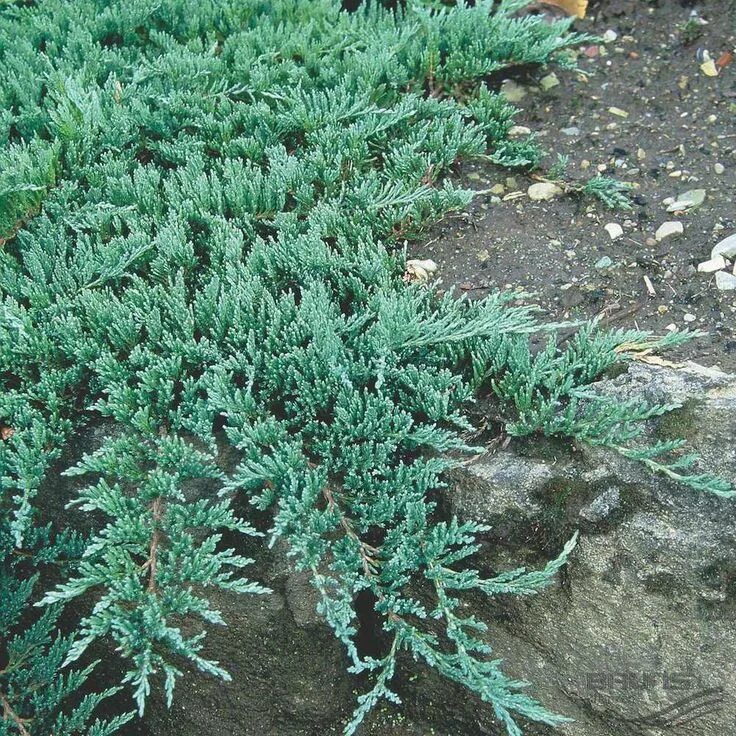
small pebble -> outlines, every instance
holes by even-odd
[[[714,168],[714,172],[719,175],[723,174],[725,171],[725,167],[724,165],[720,163],[716,163],[713,168]]]
[[[526,126],[520,125],[514,125],[509,129],[508,134],[509,137],[516,137],[527,136],[531,134],[532,132],[530,128]]]
[[[696,315],[689,313],[687,313],[683,316],[683,320],[687,323],[691,323],[695,321],[697,319]]]
[[[530,199],[534,201],[543,201],[550,200],[559,195],[564,191],[557,185],[551,182],[539,182],[529,186],[527,193]]]
[[[711,252],[711,259],[721,256],[732,259],[736,256],[736,232],[730,236],[722,240],[714,246]]]
[[[667,238],[680,235],[685,231],[682,223],[678,221],[669,221],[662,224],[656,231],[655,236],[656,241],[659,242]]]
[[[613,263],[612,259],[608,256],[604,256],[596,262],[595,267],[597,269],[603,269],[611,267]]]
[[[615,240],[623,236],[624,232],[622,227],[617,223],[609,223],[604,226],[604,228],[608,233],[611,239],[611,240]]]
[[[727,264],[723,256],[719,255],[714,258],[700,263],[697,269],[699,272],[708,273],[719,271],[725,268]]]
[[[716,273],[716,285],[719,290],[736,290],[736,276],[725,271],[720,271]]]
[[[556,74],[553,72],[540,79],[539,85],[543,91],[548,91],[560,85],[560,81]]]
[[[605,42],[609,43],[613,42],[617,40],[618,36],[617,32],[611,29],[609,29],[603,34],[602,38]]]
[[[581,131],[579,127],[574,126],[570,126],[572,127],[565,128],[560,131],[563,135],[574,137],[580,135]]]

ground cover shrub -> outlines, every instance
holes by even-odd
[[[224,622],[208,600],[208,588],[260,595],[269,592],[243,574],[249,561],[223,543],[223,536],[262,534],[232,511],[235,496],[273,515],[265,543],[285,539],[297,569],[308,570],[321,597],[320,611],[346,648],[352,672],[373,675],[345,732],[351,734],[378,699],[397,700],[390,688],[397,655],[403,649],[488,702],[511,735],[521,733],[518,719],[562,722],[503,674],[483,634],[485,626],[458,607],[461,591],[527,596],[547,585],[572,550],[574,539],[541,571],[514,570],[486,580],[465,562],[478,548],[481,525],[437,518],[434,494],[457,456],[478,451],[468,444],[466,410],[476,393],[492,394],[511,434],[563,434],[614,447],[699,488],[727,495],[731,488],[710,476],[690,474],[693,457],[667,459],[680,445],[635,446],[642,420],[666,410],[597,398],[588,387],[605,369],[644,350],[686,339],[678,334],[659,342],[641,332],[601,332],[590,326],[562,345],[517,294],[496,293],[474,303],[405,279],[403,243],[446,212],[464,207],[473,195],[444,176],[457,160],[483,156],[508,166],[533,166],[539,155],[534,142],[507,139],[515,111],[482,80],[511,65],[572,62],[568,51],[582,40],[567,24],[516,13],[526,3],[514,1],[442,8],[415,1],[396,11],[372,2],[350,14],[332,0],[129,0],[17,1],[0,6],[0,527],[0,734],[108,734],[126,720],[95,721],[94,708],[108,692],[79,696],[90,667],[76,664],[95,639],[113,642],[121,653],[121,683],[131,689],[139,712],[159,677],[170,699],[183,661],[225,678],[227,664],[210,661],[203,646],[207,627]],[[45,522],[38,494],[61,473],[83,476],[88,484],[74,501],[80,529],[63,530]],[[357,649],[355,597],[368,592],[390,644],[382,657],[365,656]],[[102,418],[115,428],[97,451],[59,472],[62,450],[82,427]],[[66,637],[55,622],[63,605],[80,596],[92,603]],[[239,456],[236,471],[226,473],[217,461],[224,442]],[[533,355],[528,336],[545,329],[550,335],[548,348]],[[192,499],[191,484],[206,480],[212,495]]]

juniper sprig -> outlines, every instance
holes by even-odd
[[[439,6],[412,0],[393,10],[373,1],[347,13],[336,0],[51,0],[3,3],[0,9],[0,589],[0,633],[10,664],[0,664],[0,735],[111,734],[127,717],[90,723],[92,709],[109,691],[74,699],[90,670],[74,664],[98,638],[113,642],[123,658],[120,681],[131,688],[139,711],[161,679],[169,699],[185,662],[224,678],[227,666],[206,657],[206,629],[224,622],[209,597],[213,589],[261,595],[266,589],[245,577],[237,540],[256,533],[232,508],[237,497],[270,514],[269,541],[285,540],[296,568],[307,571],[320,595],[319,610],[348,653],[352,670],[374,676],[344,733],[352,734],[379,699],[398,700],[390,685],[402,649],[486,701],[510,735],[521,733],[521,719],[560,723],[493,660],[485,624],[463,612],[462,592],[525,596],[545,588],[571,553],[574,540],[542,571],[515,570],[484,580],[471,565],[484,527],[438,517],[434,494],[457,456],[468,452],[466,411],[476,391],[493,390],[512,433],[553,432],[616,445],[651,466],[696,487],[717,491],[678,461],[664,466],[658,446],[645,455],[629,446],[641,421],[661,409],[622,406],[613,418],[587,400],[587,388],[607,367],[626,358],[625,345],[645,336],[584,329],[568,343],[531,355],[528,335],[541,329],[533,309],[500,292],[474,303],[404,279],[402,244],[444,213],[464,207],[473,195],[445,176],[455,161],[487,155],[506,165],[528,165],[538,159],[534,143],[507,139],[515,111],[483,81],[489,74],[516,64],[569,63],[564,53],[584,40],[564,22],[517,14],[519,0]],[[70,505],[68,521],[80,534],[40,533],[43,505],[61,473],[83,476],[87,483]],[[381,657],[367,657],[357,648],[355,598],[370,590],[376,615],[391,643]],[[103,443],[70,468],[60,468],[64,449],[84,426],[96,421],[108,433]],[[91,607],[66,611],[76,622],[65,636],[55,616],[62,606],[82,596]],[[50,541],[59,546],[64,563],[48,575]],[[235,466],[221,462],[225,446]]]

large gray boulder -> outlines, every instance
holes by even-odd
[[[538,455],[539,443],[520,444],[487,456],[464,470],[450,499],[453,510],[461,517],[483,520],[492,525],[484,562],[500,568],[527,554],[532,561],[540,550],[555,551],[567,536],[580,528],[581,540],[559,586],[533,599],[498,601],[490,608],[496,620],[491,639],[512,673],[531,681],[540,700],[576,720],[560,729],[571,736],[628,736],[639,733],[696,733],[702,736],[733,733],[736,715],[736,501],[700,494],[659,478],[613,452],[549,443]],[[651,401],[681,403],[681,407],[653,427],[653,435],[662,438],[685,436],[703,456],[703,468],[734,481],[736,474],[736,377],[690,364],[678,370],[635,364],[621,377],[601,384],[600,390],[629,398],[639,395]]]
[[[581,541],[557,584],[533,598],[470,599],[469,606],[490,625],[489,639],[509,674],[532,682],[531,692],[548,707],[575,720],[556,731],[537,725],[524,729],[527,735],[610,736],[677,734],[724,736],[735,732],[736,707],[736,500],[721,499],[679,486],[612,452],[538,438],[493,451],[453,474],[443,511],[491,525],[475,562],[487,574],[524,564],[535,568],[557,554],[566,540],[578,529]],[[212,630],[206,653],[227,667],[234,681],[226,683],[192,672],[182,678],[171,710],[154,697],[143,722],[130,727],[129,733],[144,736],[308,736],[337,735],[367,683],[346,673],[346,656],[315,612],[315,594],[305,577],[292,571],[283,548],[265,551],[258,539],[244,552],[258,559],[248,574],[274,589],[272,596],[219,596],[217,601],[229,626]],[[678,369],[635,363],[623,376],[598,383],[598,390],[628,398],[638,395],[651,401],[680,403],[683,407],[651,425],[652,438],[685,437],[703,456],[705,469],[736,479],[736,377],[690,364]],[[488,707],[447,681],[409,660],[402,662],[396,686],[404,701],[401,710],[389,705],[369,717],[361,736],[470,736],[501,733]],[[107,430],[97,428],[88,439],[93,446]],[[373,635],[367,624],[364,641]]]

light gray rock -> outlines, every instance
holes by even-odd
[[[546,503],[537,495],[532,524],[544,524],[546,534],[527,535],[527,551],[535,544],[548,558],[577,527],[583,531],[563,584],[530,600],[511,599],[499,605],[497,622],[490,634],[496,655],[503,658],[509,671],[532,682],[534,695],[576,721],[559,729],[570,736],[626,736],[661,732],[645,730],[647,718],[662,712],[662,733],[667,733],[667,717],[688,713],[694,717],[689,733],[712,736],[731,733],[736,716],[736,629],[732,626],[736,604],[736,501],[700,494],[659,478],[614,453],[588,448],[556,458],[545,486],[552,493]],[[734,480],[736,465],[736,377],[688,363],[681,371],[636,364],[622,377],[601,383],[599,390],[621,396],[682,403],[682,408],[662,419],[653,431],[653,439],[685,436],[704,457],[703,468]],[[538,488],[539,469],[530,479],[527,468],[535,467],[525,444],[515,449],[513,442],[507,451],[485,457],[473,471],[473,486],[489,509],[497,492],[491,481],[484,490],[475,483],[478,477],[493,479],[499,472],[505,481],[498,505],[509,508],[509,489],[519,488],[518,510],[528,514],[528,487]],[[487,547],[500,570],[523,551],[510,548],[507,537],[491,532]],[[468,505],[464,492],[455,493],[455,509],[462,518],[479,504]],[[522,449],[522,462],[514,462],[513,455]],[[559,491],[569,482],[571,490],[566,494]]]
[[[733,234],[718,242],[713,248],[711,252],[711,258],[714,258],[718,256],[722,256],[726,258],[733,259],[736,255],[736,233]]]
[[[552,182],[537,182],[528,188],[527,193],[530,199],[534,201],[545,201],[553,199],[563,193],[563,188]]]
[[[580,515],[583,520],[595,523],[603,520],[611,516],[611,514],[620,508],[621,494],[619,488],[613,487],[595,498],[592,502],[581,509]]]
[[[719,290],[727,291],[736,290],[736,275],[723,271],[716,273],[716,285]]]
[[[706,195],[706,189],[693,189],[678,195],[677,199],[666,208],[668,212],[684,211],[701,205],[705,201]]]
[[[655,233],[655,238],[658,243],[666,239],[680,235],[684,232],[684,227],[682,223],[678,221],[670,221],[662,223]]]
[[[556,730],[540,725],[524,726],[525,736],[665,736],[670,733],[729,736],[736,719],[736,503],[680,487],[609,451],[562,441],[514,440],[506,450],[489,453],[452,474],[441,513],[483,522],[491,526],[474,561],[484,572],[543,566],[577,529],[581,540],[558,583],[534,597],[468,598],[464,610],[489,623],[488,639],[508,674],[533,683],[529,691],[551,709],[575,719]],[[189,670],[178,686],[172,710],[167,709],[159,693],[150,701],[144,722],[131,725],[125,736],[196,736],[206,733],[270,736],[338,736],[365,684],[347,673],[346,653],[314,612],[317,597],[306,576],[294,572],[284,548],[265,549],[261,540],[245,539],[239,552],[257,558],[247,575],[274,589],[270,596],[214,595],[228,627],[213,627],[204,653],[220,661],[234,676],[228,684]],[[736,377],[692,364],[674,370],[634,362],[623,376],[600,382],[595,389],[610,395],[683,405],[653,425],[652,440],[685,436],[704,459],[704,468],[734,480],[736,465]],[[404,658],[394,683],[404,702],[400,710],[389,706],[370,716],[359,736],[501,736],[491,708],[427,669]],[[361,602],[361,645],[380,653],[385,643],[368,614],[371,602]],[[93,450],[114,427],[98,426],[79,436],[79,445]],[[685,730],[666,725],[666,714],[687,713],[694,718]],[[101,667],[117,674],[117,661],[111,652]],[[662,718],[662,729],[646,729],[647,718]],[[67,497],[76,490],[67,486],[53,491]]]

